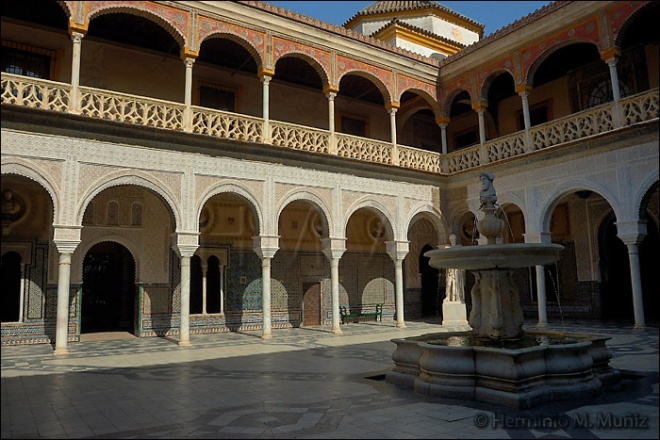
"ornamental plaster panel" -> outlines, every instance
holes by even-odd
[[[435,112],[439,111],[437,99],[438,97],[438,90],[435,84],[423,82],[415,78],[399,73],[397,76],[397,93],[396,100],[400,102],[400,98],[407,90],[414,90],[422,93],[422,95],[426,101],[430,104]]]
[[[79,183],[80,195],[76,219],[76,223],[80,224],[86,207],[92,199],[105,189],[122,185],[134,185],[146,188],[161,196],[169,205],[176,220],[177,225],[181,225],[180,218],[181,192],[182,192],[181,175],[172,173],[147,171],[81,163]]]
[[[28,160],[23,158],[4,156],[4,142],[3,144],[3,155],[1,163],[1,171],[2,175],[15,174],[29,179],[35,182],[45,189],[51,200],[54,212],[53,221],[56,224],[61,223],[63,207],[61,203],[63,166],[63,162],[54,160],[44,160],[40,159],[32,160]]]
[[[362,208],[370,208],[378,212],[383,215],[391,227],[393,235],[393,239],[397,239],[399,237],[398,232],[401,227],[398,222],[395,214],[397,211],[397,198],[394,196],[384,196],[366,195],[363,193],[356,196],[352,204],[346,203],[344,204],[345,210],[343,224],[345,230],[352,215],[358,210]]]
[[[294,54],[301,54],[305,58],[312,58],[319,66],[313,66],[322,76],[323,83],[328,84],[330,80],[331,61],[329,52],[304,44],[277,37],[273,37],[273,44],[274,64],[276,64],[278,60],[287,55]]]
[[[171,34],[180,45],[182,50],[186,45],[186,41],[190,24],[190,19],[189,14],[185,11],[161,4],[153,2],[115,1],[88,1],[86,11],[88,17],[86,21],[91,21],[95,17],[104,13],[127,12],[136,15],[150,18],[154,17],[156,22]]]
[[[237,37],[248,45],[248,51],[257,57],[256,61],[259,68],[264,65],[266,50],[266,33],[260,32],[232,23],[220,21],[206,16],[200,15],[198,19],[198,26],[197,30],[199,45],[203,44],[204,40],[216,34],[227,34]]]

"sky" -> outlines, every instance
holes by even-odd
[[[550,3],[550,1],[439,1],[442,5],[471,19],[485,25],[484,36],[487,36],[521,18]],[[375,1],[295,1],[261,0],[266,3],[294,11],[331,24],[342,25],[362,9]]]

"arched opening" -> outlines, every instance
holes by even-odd
[[[135,331],[135,262],[130,252],[121,244],[107,241],[95,244],[85,255],[83,266],[83,275],[81,309],[81,333],[105,332],[110,331]]]
[[[15,252],[7,252],[2,257],[1,267],[2,285],[2,292],[1,296],[2,300],[0,310],[1,322],[16,322],[20,320],[21,275],[21,256]]]
[[[421,313],[422,317],[440,316],[441,312],[441,304],[444,298],[444,292],[440,292],[438,278],[440,272],[429,264],[430,259],[423,254],[433,249],[430,245],[425,245],[419,255],[419,267],[421,278]]]
[[[603,320],[608,320],[632,322],[634,318],[633,311],[630,271],[627,248],[617,235],[616,219],[614,213],[610,213],[600,226],[598,235],[600,259],[601,282],[600,286],[601,300],[601,316]]]

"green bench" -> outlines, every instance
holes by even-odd
[[[368,311],[361,309],[354,309],[352,310],[346,306],[340,306],[340,312],[342,321],[342,325],[348,323],[349,319],[354,318],[358,323],[361,317],[375,317],[377,322],[382,320],[382,316],[383,304],[375,304],[375,311]]]

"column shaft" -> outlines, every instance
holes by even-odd
[[[627,243],[631,276],[633,308],[635,324],[635,328],[645,328],[645,323],[641,276],[639,262],[639,249],[637,244]]]
[[[546,302],[547,304],[544,265],[538,265],[535,267],[536,273],[537,301],[538,305],[538,327],[545,327],[547,324],[547,319]]]
[[[57,301],[56,325],[55,355],[64,355],[68,354],[67,344],[68,340],[68,326],[70,294],[70,285],[71,253],[59,253]]]
[[[272,339],[271,314],[271,258],[267,257],[263,257],[262,262],[262,304],[263,322],[262,339]]]
[[[189,346],[190,344],[189,319],[190,311],[190,263],[191,256],[181,256],[181,301],[180,324],[179,346]]]
[[[404,310],[403,281],[403,259],[398,258],[394,260],[395,268],[395,286],[396,304],[396,308],[397,322],[396,327],[401,328],[405,328],[406,326],[404,320]]]
[[[332,258],[330,261],[331,267],[332,311],[332,328],[331,332],[335,334],[342,334],[340,326],[339,296],[339,258]]]

